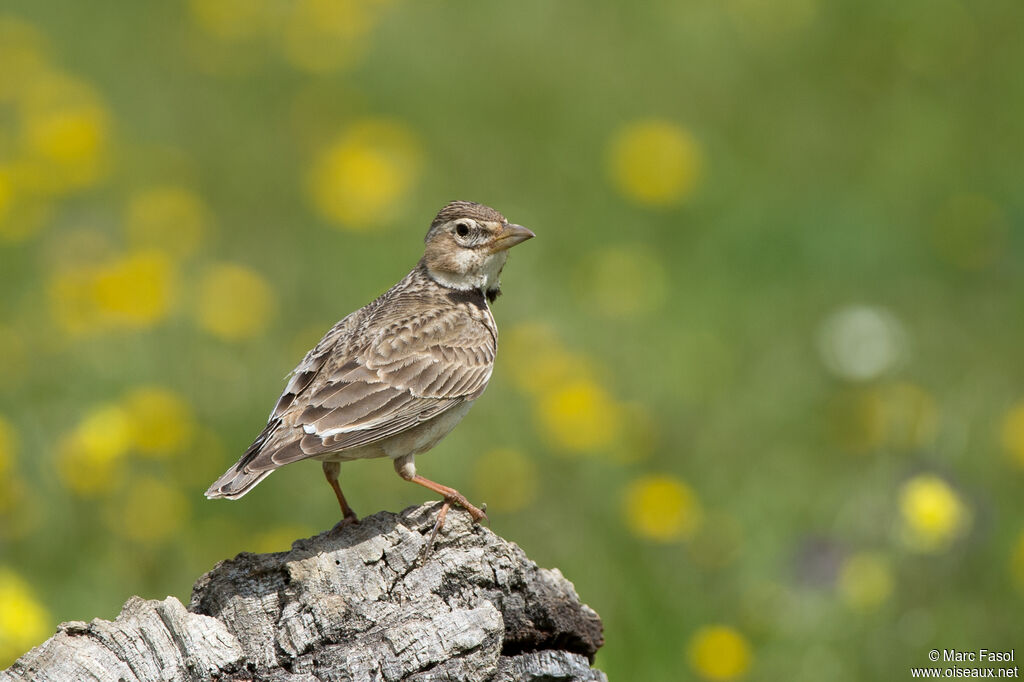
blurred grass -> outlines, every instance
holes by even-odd
[[[492,385],[466,422],[419,464],[423,472],[484,502],[501,476],[521,495],[495,498],[492,526],[544,565],[559,566],[605,619],[608,643],[596,662],[615,679],[889,679],[923,663],[929,648],[1010,648],[1021,641],[1024,588],[1024,429],[1022,175],[1024,136],[1019,2],[756,2],[550,3],[419,5],[407,2],[36,3],[11,0],[0,25],[0,322],[0,665],[47,636],[59,620],[112,616],[129,595],[186,597],[194,577],[234,551],[271,549],[335,523],[337,507],[314,466],[285,467],[238,503],[206,502],[200,492],[248,445],[296,361],[330,324],[388,287],[415,263],[431,214],[450,198],[482,200],[540,235],[511,259],[497,306],[503,348]],[[359,513],[401,508],[425,498],[379,461],[344,467],[345,492]]]

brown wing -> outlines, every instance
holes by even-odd
[[[374,320],[373,328],[380,330],[360,344],[351,344],[351,337],[343,333],[331,342],[328,335],[297,369],[270,420],[281,420],[274,434],[246,465],[248,471],[270,469],[307,457],[368,445],[408,429],[482,393],[491,375],[496,349],[496,338],[491,326],[471,315],[465,307],[455,306],[414,313],[396,306],[399,320]]]

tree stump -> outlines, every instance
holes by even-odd
[[[453,508],[431,551],[423,553],[439,506],[435,502],[396,513],[382,512],[351,525],[296,542],[288,553],[243,554],[221,562],[195,583],[188,610],[173,596],[161,601],[130,598],[115,621],[63,622],[55,635],[0,673],[0,681],[29,680],[155,680],[388,681],[607,681],[603,673],[589,666],[603,641],[600,617],[580,601],[572,585],[558,571],[538,568],[518,546],[471,522],[468,515]]]

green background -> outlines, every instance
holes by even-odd
[[[419,465],[420,472],[487,503],[508,456],[521,499],[490,506],[491,529],[516,542],[542,566],[558,566],[604,619],[607,643],[595,662],[613,679],[904,680],[931,648],[1008,649],[1024,643],[1024,5],[1014,1],[352,3],[335,6],[340,24],[291,29],[289,2],[259,5],[255,27],[204,22],[197,3],[5,2],[2,11],[42,36],[38,53],[91,91],[102,118],[102,170],[54,189],[24,189],[25,205],[46,205],[30,235],[0,241],[0,414],[16,434],[0,507],[0,563],[26,585],[46,614],[46,637],[59,620],[112,618],[129,595],[188,598],[191,582],[217,561],[243,550],[287,549],[288,539],[320,531],[337,521],[337,506],[315,463],[286,467],[239,502],[204,501],[202,493],[257,433],[300,355],[335,321],[394,284],[416,261],[433,212],[450,199],[473,199],[529,226],[539,237],[514,250],[494,312],[503,335],[498,368],[470,416]],[[126,250],[126,205],[149,187],[180,186],[206,208],[201,236],[186,256],[176,257],[173,301],[146,322],[87,322],[81,330],[62,324],[54,306],[60,267],[101,267]],[[162,386],[185,404],[194,423],[187,444],[157,456],[118,453],[116,481],[98,492],[79,494],[60,445],[97,406],[114,404],[138,386]],[[399,127],[398,163],[408,176],[361,220],[345,221],[316,205],[307,179],[325,152],[362,121]],[[204,273],[225,262],[256,274],[271,300],[254,331],[226,339],[201,322]],[[342,467],[346,495],[361,515],[430,499],[374,460]],[[669,133],[665,158],[622,168],[615,147],[634,125],[658,121]],[[17,163],[32,113],[0,98],[0,166]],[[684,174],[659,199],[632,195],[620,176],[672,175],[672,143],[683,139]],[[699,662],[702,628],[721,625],[738,637],[713,655],[724,671]],[[174,503],[154,513],[162,531],[123,533],[132,504]],[[322,64],[302,60],[303,29],[326,40]],[[530,387],[535,361],[554,362],[554,383]],[[560,428],[542,415],[560,405],[575,420]],[[137,480],[156,481],[160,495],[134,497]],[[615,426],[580,443],[570,429]],[[577,394],[558,393],[561,379],[584,382]]]

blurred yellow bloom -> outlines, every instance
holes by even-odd
[[[316,531],[306,526],[295,524],[281,525],[259,533],[255,538],[250,551],[261,553],[288,551],[295,540],[302,539],[312,536]]]
[[[591,453],[613,447],[618,443],[622,430],[622,409],[597,382],[581,378],[552,389],[541,397],[535,407],[535,416],[540,426],[542,434],[558,449],[574,453]]]
[[[680,479],[667,475],[649,475],[634,480],[627,486],[623,500],[625,519],[630,530],[642,538],[663,542],[671,542],[692,537],[701,524],[703,514],[698,498],[691,488]]]
[[[653,251],[642,245],[635,244],[606,247],[586,255],[577,268],[574,280],[574,289],[578,299],[597,314],[614,318],[625,317],[654,312],[665,302],[668,286],[668,278],[662,262]]]
[[[153,477],[141,477],[131,481],[128,487],[126,497],[107,509],[107,522],[112,531],[128,539],[148,544],[158,544],[174,535],[189,518],[190,512],[188,501],[178,488]]]
[[[383,225],[396,214],[397,208],[417,180],[421,163],[420,145],[414,134],[400,123],[382,119],[359,121],[348,128],[324,150],[314,164],[308,179],[308,187],[313,204],[325,218],[347,229],[367,229]]]
[[[177,289],[177,274],[173,264],[167,256],[157,251],[142,251],[128,254],[98,269],[94,279],[93,290],[96,306],[110,323],[117,326],[136,327],[148,327],[166,317],[171,309]]]
[[[5,668],[19,656],[45,639],[50,633],[52,627],[50,615],[38,599],[29,584],[9,568],[0,565],[0,669]]]
[[[1024,529],[1019,534],[1011,559],[1011,573],[1012,579],[1020,593],[1024,595]]]
[[[838,579],[838,591],[844,602],[854,610],[866,612],[874,610],[888,599],[893,589],[893,577],[888,561],[881,555],[866,552],[852,555],[842,565]]]
[[[659,206],[677,204],[691,195],[700,176],[701,154],[696,143],[687,131],[673,122],[655,119],[635,121],[620,129],[612,139],[609,150],[609,171],[615,187],[628,198],[640,204]]]
[[[15,460],[17,445],[16,433],[13,426],[8,420],[0,416],[0,477],[7,475],[13,471]]]
[[[502,338],[502,354],[509,359],[502,366],[513,373],[513,379],[519,389],[536,394],[548,392],[571,380],[591,377],[592,370],[587,360],[564,349],[555,332],[549,327],[538,324],[523,324],[504,334]]]
[[[58,448],[57,468],[60,478],[71,491],[82,496],[92,496],[108,492],[118,485],[121,477],[121,463],[132,442],[132,426],[129,414],[120,406],[109,404],[99,406],[88,413],[70,434],[63,438]]]
[[[37,179],[47,191],[58,193],[92,185],[100,179],[106,171],[109,117],[99,98],[88,85],[69,76],[50,72],[33,83],[23,102],[22,117],[26,146],[31,156],[42,164]]]
[[[14,200],[14,187],[13,178],[11,172],[4,168],[0,167],[0,225],[11,210]]]
[[[700,628],[691,638],[688,645],[688,659],[693,670],[704,679],[713,680],[733,680],[741,677],[749,670],[752,660],[750,645],[744,636],[735,629],[724,625],[712,625]]]
[[[903,539],[910,548],[922,552],[934,552],[944,550],[954,541],[966,533],[971,523],[971,512],[957,494],[943,479],[931,474],[923,474],[910,479],[903,487],[900,494],[900,509],[902,517]]]
[[[181,451],[192,441],[196,428],[195,420],[191,410],[185,401],[172,391],[156,386],[139,387],[130,392],[124,400],[123,404],[131,422],[133,444],[142,454],[163,456]]]
[[[1006,253],[1006,243],[1009,231],[1007,220],[1001,208],[987,197],[977,194],[958,194],[949,198],[938,211],[934,221],[932,239],[935,249],[944,260],[964,270],[973,271],[985,269],[993,264]]]
[[[204,31],[216,38],[228,41],[236,41],[252,38],[275,26],[274,10],[279,3],[265,2],[253,2],[249,0],[189,0],[188,5],[189,14],[195,23]]]
[[[291,0],[290,10],[284,18],[283,29],[278,34],[282,41],[281,46],[285,58],[293,67],[316,73],[328,73],[347,66],[355,62],[365,52],[367,35],[373,27],[376,17],[376,7],[381,3],[364,0]]]
[[[202,329],[224,340],[235,341],[255,336],[266,328],[275,312],[276,298],[268,283],[256,272],[243,266],[229,263],[219,263],[208,267],[199,282],[196,316]]]
[[[537,467],[531,458],[518,450],[504,448],[488,451],[475,462],[474,473],[475,497],[485,502],[490,510],[505,512],[518,511],[530,505],[536,498],[538,483]]]
[[[1010,455],[1017,466],[1024,468],[1024,400],[1011,407],[1004,417],[1001,432],[1001,438],[1003,446]]]
[[[182,188],[170,186],[150,188],[135,195],[128,204],[125,219],[125,229],[131,246],[138,249],[156,249],[175,256],[181,257],[193,254],[203,239],[209,227],[210,217],[207,207],[197,195]]]

